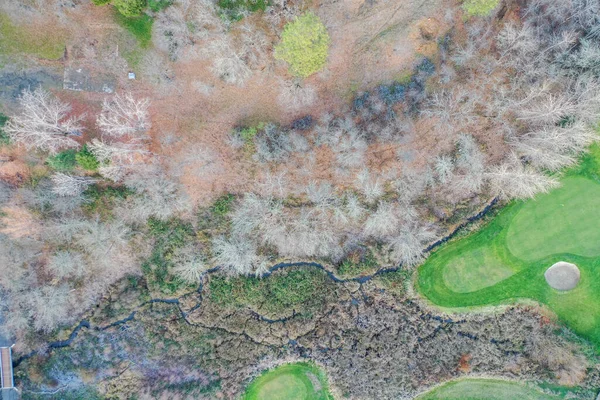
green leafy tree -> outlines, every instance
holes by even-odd
[[[307,77],[320,70],[326,63],[330,41],[326,28],[318,17],[312,13],[306,13],[286,25],[282,34],[282,39],[275,49],[275,58],[288,62],[290,71],[296,76]]]
[[[60,171],[70,171],[75,167],[76,163],[76,154],[75,150],[69,149],[47,158],[46,162],[49,166],[55,170]]]
[[[146,6],[146,0],[113,0],[112,3],[123,16],[128,17],[133,17],[141,14]]]
[[[76,153],[75,158],[78,165],[84,169],[89,171],[93,171],[97,170],[100,164],[96,157],[89,150],[85,144],[80,151]]]

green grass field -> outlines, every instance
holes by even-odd
[[[595,226],[600,219],[600,147],[594,146],[578,167],[566,173],[560,188],[531,200],[510,203],[480,230],[464,238],[451,242],[433,253],[418,271],[417,288],[424,296],[437,305],[454,308],[513,303],[521,299],[532,299],[548,306],[565,323],[577,333],[592,341],[600,348],[600,230]],[[567,292],[560,292],[549,287],[543,275],[548,267],[561,260],[576,264],[581,272],[581,281],[575,289]]]
[[[312,364],[304,363],[295,363],[283,365],[267,372],[254,380],[250,385],[242,398],[244,400],[332,400],[333,398],[328,391],[327,381],[322,371]]]
[[[559,397],[548,395],[536,389],[528,387],[520,383],[489,379],[463,379],[449,382],[426,393],[418,397],[417,400],[552,400],[559,399]]]

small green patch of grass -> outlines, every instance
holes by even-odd
[[[246,14],[259,11],[264,11],[269,4],[269,0],[220,0],[216,3],[220,9],[222,18],[226,18],[233,21],[240,21]]]
[[[306,363],[295,363],[280,366],[272,370],[266,372],[252,382],[242,397],[243,400],[278,400],[282,399],[291,400],[333,400],[333,396],[329,393],[328,388],[327,380],[324,374],[319,368],[312,364]]]
[[[312,312],[321,307],[326,298],[330,283],[329,279],[323,271],[311,268],[294,268],[277,272],[267,277],[262,278],[241,276],[237,277],[229,277],[217,275],[211,276],[208,286],[210,299],[218,305],[234,308],[248,306],[258,312],[265,313],[275,317],[289,314],[294,310],[298,312]]]
[[[499,0],[465,0],[462,5],[463,10],[465,11],[468,16],[486,16],[490,14],[499,4]]]
[[[416,398],[420,400],[480,400],[484,398],[490,400],[558,400],[559,397],[546,394],[535,388],[529,387],[521,383],[501,380],[485,379],[461,379],[446,383]]]
[[[54,170],[63,172],[70,171],[74,169],[76,165],[76,150],[70,149],[61,152],[53,156],[47,157],[46,163]]]
[[[115,18],[118,24],[124,28],[136,38],[141,48],[144,49],[148,48],[151,42],[152,36],[152,27],[154,20],[151,16],[144,14],[137,16],[127,17],[115,11]],[[135,64],[139,63],[139,59],[133,63]]]
[[[452,260],[444,269],[443,276],[445,284],[452,290],[458,293],[464,293],[473,292],[493,285],[509,277],[515,273],[510,267],[498,261],[499,258],[492,248],[482,248],[474,249],[464,254],[462,258]]]
[[[29,54],[44,59],[55,60],[59,59],[63,56],[65,47],[63,32],[58,29],[41,32],[32,26],[19,26],[14,24],[6,14],[0,12],[0,55]]]

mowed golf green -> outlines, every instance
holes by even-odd
[[[452,242],[435,251],[418,270],[417,288],[427,298],[437,305],[454,308],[513,303],[521,299],[532,299],[548,306],[565,323],[577,333],[591,340],[600,348],[600,147],[594,145],[590,153],[584,156],[580,165],[565,174],[560,187],[546,194],[539,195],[533,200],[512,202],[480,230],[466,237]],[[575,289],[563,293],[551,288],[544,279],[545,270],[557,261],[566,261],[577,265],[581,273],[581,280]]]
[[[243,398],[245,400],[330,400],[334,398],[328,392],[327,381],[323,373],[314,365],[306,363],[295,363],[283,365],[267,372],[254,380],[248,388]]]
[[[486,379],[463,379],[449,382],[426,393],[416,398],[416,400],[555,400],[560,398],[548,395],[536,389],[528,387],[520,383],[500,380]]]

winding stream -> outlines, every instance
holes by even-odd
[[[187,318],[188,313],[184,312],[181,308],[179,298],[170,298],[166,299],[156,298],[147,301],[139,305],[126,317],[104,326],[92,326],[88,320],[82,319],[71,332],[68,339],[48,343],[48,349],[53,349],[62,348],[70,346],[77,337],[82,328],[91,329],[101,331],[124,324],[135,319],[138,309],[153,303],[164,303],[177,305],[182,318],[189,324],[191,324]],[[263,276],[268,276],[277,271],[293,267],[305,267],[316,268],[323,271],[333,282],[338,283],[355,282],[361,285],[382,274],[399,271],[402,266],[400,263],[397,267],[381,269],[369,275],[349,278],[341,278],[337,276],[323,265],[315,262],[283,262],[272,266]],[[470,224],[483,218],[495,207],[498,202],[497,196],[489,202],[481,211],[474,215],[469,217],[446,236],[432,243],[423,250],[425,254],[445,243],[453,238],[464,228]],[[294,317],[295,314],[279,319],[269,319],[253,311],[252,314],[258,319],[267,323],[273,323],[284,322]],[[22,362],[34,356],[36,351],[24,354],[13,360],[13,368],[17,368]],[[202,301],[203,282],[202,281],[196,291],[199,295],[198,303],[189,310],[190,313],[201,307]],[[220,271],[219,266],[206,271],[203,275],[207,275]],[[181,297],[191,294],[185,293]]]

